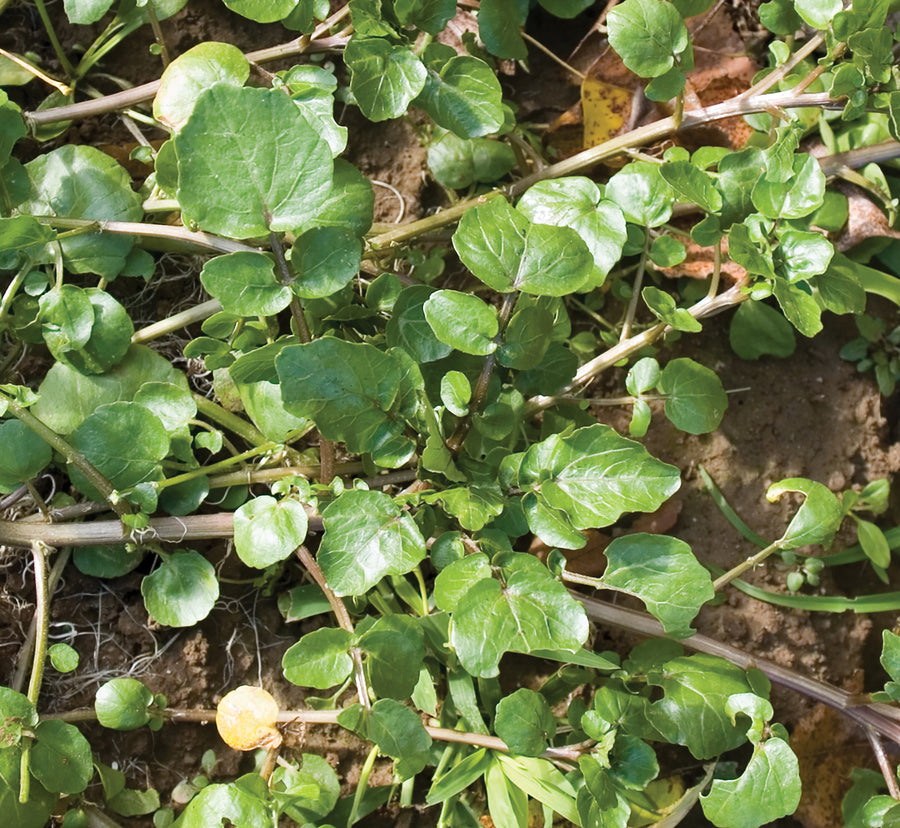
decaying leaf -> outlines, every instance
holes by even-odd
[[[278,704],[272,696],[262,688],[244,685],[230,692],[219,702],[216,715],[216,726],[225,743],[235,749],[244,751],[259,749],[270,749],[278,747],[282,742],[282,736],[275,726],[279,710]]]

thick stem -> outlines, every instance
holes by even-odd
[[[273,446],[272,442],[254,426],[246,420],[231,412],[200,394],[193,393],[193,398],[200,414],[244,439],[247,443],[258,448],[264,446]]]
[[[650,235],[648,231],[644,231],[645,239],[634,281],[632,287],[632,292],[624,319],[620,336],[620,343],[628,340],[631,334],[631,328],[636,312],[639,299],[648,256],[650,247]]]
[[[158,321],[136,331],[132,336],[132,343],[142,344],[172,333],[177,330],[205,320],[222,309],[221,303],[216,298],[194,306],[164,319]]]

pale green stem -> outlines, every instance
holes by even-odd
[[[639,299],[648,256],[650,247],[650,236],[649,232],[645,231],[645,239],[634,281],[632,287],[632,292],[623,323],[619,343],[626,341],[630,336],[631,328],[635,315]]]
[[[253,446],[275,446],[266,436],[247,421],[198,393],[191,394],[201,415],[231,431]]]
[[[43,0],[34,0],[34,4],[37,10],[56,56],[67,77],[71,82],[74,78],[74,68],[70,62],[58,38],[44,3]]]
[[[717,591],[748,570],[758,565],[773,553],[781,549],[781,541],[779,540],[771,544],[733,568],[715,580],[713,584],[714,589]]]
[[[4,320],[8,313],[16,293],[23,283],[31,268],[31,261],[27,260],[21,269],[15,275],[9,284],[0,301],[0,331],[3,327]]]
[[[352,828],[357,819],[357,814],[370,777],[378,754],[378,748],[376,744],[370,751],[361,769],[359,778],[350,812],[347,819],[347,828]]]
[[[156,490],[161,490],[201,477],[206,476],[214,472],[229,468],[250,458],[281,448],[280,444],[272,442],[258,446],[208,466],[202,466],[179,475],[174,476],[155,483]]]
[[[166,335],[185,327],[203,321],[222,310],[221,304],[216,298],[199,304],[142,328],[134,333],[132,337],[132,343],[145,343]]]

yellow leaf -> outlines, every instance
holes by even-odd
[[[630,91],[594,78],[587,77],[583,83],[581,89],[581,98],[583,111],[584,147],[588,148],[601,144],[616,135],[622,128],[631,109],[632,95]]]
[[[217,729],[225,743],[235,749],[244,751],[262,748],[271,749],[280,746],[282,739],[281,733],[275,727],[279,710],[278,704],[272,696],[262,688],[249,686],[242,686],[227,694],[218,704],[216,716]]]

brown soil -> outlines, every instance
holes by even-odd
[[[745,362],[734,357],[727,342],[727,318],[708,321],[702,334],[684,339],[665,354],[689,356],[714,369],[733,392],[724,421],[717,433],[695,437],[676,431],[658,411],[645,443],[651,453],[682,468],[684,484],[677,498],[682,508],[672,531],[690,544],[700,561],[728,568],[753,551],[721,515],[703,488],[696,468],[705,466],[739,514],[763,537],[778,538],[793,510],[790,502],[767,503],[764,492],[773,481],[794,476],[810,477],[838,491],[892,475],[900,468],[900,448],[874,382],[837,357],[840,346],[856,334],[846,320],[828,319],[824,333],[812,340],[799,339],[796,353],[788,359]],[[281,654],[311,625],[284,623],[272,596],[247,586],[229,585],[212,616],[193,629],[175,630],[150,627],[140,594],[140,579],[150,564],[126,577],[99,583],[69,567],[53,603],[51,638],[72,644],[81,654],[81,667],[68,677],[50,671],[42,699],[47,712],[90,706],[98,685],[113,676],[132,675],[166,696],[172,707],[209,708],[239,683],[263,684],[285,708],[300,704],[304,693],[282,679]],[[881,629],[895,620],[784,610],[728,589],[724,603],[703,609],[696,626],[701,632],[775,662],[851,690],[874,689],[883,679],[877,659]],[[775,688],[776,718],[790,728],[804,768],[806,797],[796,819],[808,828],[830,828],[842,824],[839,806],[852,766],[873,764],[863,733],[848,728],[841,717],[795,694]],[[212,726],[181,724],[121,734],[88,725],[84,730],[99,758],[124,770],[131,786],[158,788],[165,805],[178,782],[200,774],[203,751],[216,751],[215,777],[227,778],[247,769],[247,759],[223,745]],[[430,181],[414,123],[399,121],[364,126],[353,109],[343,114],[352,136],[348,158],[376,183],[376,222],[395,222],[402,206],[404,222],[419,217],[441,203],[442,193]],[[175,53],[208,38],[252,49],[279,41],[281,28],[256,26],[229,14],[215,0],[192,0],[188,11],[163,24]],[[9,685],[33,609],[33,589],[20,551],[6,551],[0,559],[0,683]],[[535,53],[527,75],[519,68],[504,80],[527,118],[549,124],[578,100],[562,69]],[[319,751],[334,765],[349,791],[367,749],[340,729],[311,729],[288,734],[288,751]],[[109,70],[136,83],[157,76],[160,65],[147,52],[147,35],[142,33],[109,59]],[[855,595],[884,589],[867,566],[859,565],[834,573],[824,569],[820,593]],[[38,24],[23,12],[0,43],[14,49],[31,48],[49,54]],[[753,584],[784,592],[786,568],[775,559],[746,576]],[[109,142],[113,118],[80,125],[62,140]],[[569,53],[588,24],[551,30],[543,40],[560,54]],[[224,545],[204,550],[233,576],[247,578]],[[626,433],[630,410],[600,408],[596,416]],[[613,630],[596,631],[602,647],[631,643]],[[61,23],[59,30],[65,46],[87,37]],[[432,816],[415,812],[409,825],[431,825]],[[504,669],[520,670],[527,659],[504,661]],[[900,521],[900,503],[894,502],[887,522]],[[621,375],[603,381],[621,394]],[[855,542],[852,533],[840,535],[838,546]],[[147,826],[148,820],[119,820],[124,825]]]

